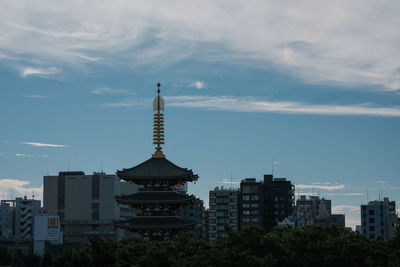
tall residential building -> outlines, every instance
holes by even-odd
[[[264,183],[259,181],[258,183],[255,178],[247,178],[242,180],[240,184],[239,210],[239,228],[247,227],[245,226],[249,225],[258,225],[263,227],[264,223]]]
[[[224,234],[225,225],[230,226],[234,230],[238,230],[239,216],[238,208],[239,200],[239,189],[229,189],[221,187],[221,188],[216,187],[214,190],[209,191],[209,214],[208,218],[209,232],[209,242],[215,241],[216,239]]]
[[[8,238],[12,237],[14,238],[29,239],[33,237],[34,216],[40,212],[41,208],[41,200],[29,199],[25,196],[24,198],[17,198],[14,200],[2,200],[0,206],[0,220],[1,236]]]
[[[385,197],[383,201],[371,201],[366,205],[361,205],[361,232],[369,238],[373,239],[380,236],[386,240],[394,236],[396,232],[397,223],[397,219],[395,201],[389,201],[389,198]]]
[[[108,175],[102,172],[96,172],[91,175],[86,175],[81,171],[75,172],[59,172],[59,176],[44,176],[44,181],[43,200],[45,209],[49,215],[58,215],[60,219],[63,230],[64,238],[64,243],[80,245],[84,244],[88,241],[87,237],[93,235],[100,236],[104,236],[111,239],[116,239],[117,234],[113,226],[113,222],[121,217],[128,218],[134,216],[134,211],[127,206],[123,205],[119,207],[114,198],[116,194],[129,194],[137,191],[137,186],[123,182],[115,175]]]
[[[264,175],[264,220],[263,224],[266,231],[271,231],[273,227],[277,226],[277,223],[282,221],[286,218],[295,214],[295,187],[290,181],[285,178],[273,178],[273,175]]]

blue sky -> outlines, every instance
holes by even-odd
[[[276,177],[286,177],[295,183],[299,194],[317,194],[333,200],[334,211],[344,213],[349,227],[359,223],[359,205],[383,195],[400,202],[400,34],[399,1],[387,1],[383,4],[372,1],[337,1],[330,3],[299,1],[295,3],[264,1],[203,1],[199,3],[173,2],[98,1],[94,2],[66,1],[58,4],[46,0],[36,4],[29,1],[6,2],[0,3],[0,197],[9,198],[34,193],[40,198],[43,175],[57,173],[68,168],[89,173],[103,169],[108,173],[136,165],[149,158],[153,152],[151,99],[156,95],[156,82],[161,82],[162,95],[166,98],[166,144],[164,150],[168,159],[199,174],[199,182],[189,186],[189,191],[208,201],[208,191],[216,186],[230,186],[231,175],[235,188],[244,177],[262,179],[262,174],[271,173],[273,163]]]

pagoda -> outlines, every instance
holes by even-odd
[[[124,204],[128,205],[136,210],[136,216],[127,220],[121,220],[115,223],[115,227],[139,234],[143,239],[150,240],[161,241],[169,239],[177,234],[177,233],[195,228],[196,222],[186,220],[180,216],[178,210],[195,201],[195,196],[176,190],[177,186],[198,180],[198,176],[190,170],[178,166],[169,161],[165,156],[162,150],[162,146],[164,143],[164,100],[160,95],[160,83],[158,83],[157,95],[153,100],[154,121],[153,142],[156,146],[155,151],[151,158],[136,166],[126,169],[120,170],[116,172],[119,178],[125,181],[139,185],[139,189],[137,193],[126,195],[121,195],[114,197],[119,204]]]

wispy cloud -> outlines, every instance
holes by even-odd
[[[240,184],[240,181],[231,181],[228,179],[224,179],[219,183],[224,184],[232,184],[230,185],[236,184]]]
[[[332,196],[360,196],[365,194],[363,193],[356,192],[352,193],[329,193],[325,195]]]
[[[118,89],[114,89],[109,87],[100,87],[102,88],[97,88],[90,91],[92,94],[96,94],[100,95],[101,94],[129,94],[133,95],[136,94],[127,90]]]
[[[48,155],[34,155],[23,153],[19,153],[15,154],[16,157],[23,158],[48,158]]]
[[[300,77],[309,82],[334,82],[352,85],[377,85],[384,90],[395,90],[400,88],[400,56],[399,49],[400,37],[397,30],[400,26],[400,19],[397,12],[400,7],[399,1],[393,0],[383,1],[354,1],[350,3],[341,1],[318,1],[310,5],[309,1],[303,0],[296,1],[296,5],[283,1],[257,1],[257,4],[250,5],[241,1],[218,2],[209,0],[199,2],[175,1],[173,7],[169,3],[152,0],[139,2],[114,2],[99,0],[91,8],[92,12],[88,12],[72,1],[63,3],[65,8],[59,10],[53,0],[42,0],[39,4],[27,1],[22,5],[16,2],[0,3],[0,16],[3,22],[0,26],[2,37],[0,57],[7,55],[8,60],[38,62],[58,62],[62,64],[76,66],[96,64],[113,65],[128,65],[154,64],[166,66],[180,60],[191,58],[212,62],[217,61],[250,64],[254,67],[262,68],[271,66]]]
[[[168,103],[168,107],[193,108],[209,110],[217,110],[237,112],[266,112],[273,113],[296,114],[330,115],[349,116],[372,116],[395,117],[400,117],[400,106],[388,107],[381,107],[368,104],[358,104],[342,106],[338,105],[317,105],[291,101],[264,101],[256,100],[252,97],[217,96],[202,96],[198,95],[184,96],[168,96],[164,97]],[[106,103],[101,106],[105,107],[143,107],[149,104],[152,99],[125,99],[121,101]]]
[[[318,189],[330,191],[337,190],[345,189],[345,185],[344,184],[330,185],[318,185],[314,184],[308,185],[302,184],[299,184],[295,185],[297,189]]]
[[[35,187],[31,186],[31,182],[26,180],[8,179],[0,179],[0,196],[3,197],[3,192],[4,194],[4,198],[9,199],[26,196],[30,198],[34,195],[36,200],[37,199],[42,199],[43,191],[43,186],[37,187]]]
[[[56,74],[60,72],[60,70],[54,67],[48,68],[37,68],[29,67],[25,67],[21,69],[21,76],[24,77],[35,75],[36,76],[42,76],[40,77],[52,75]]]
[[[49,97],[47,96],[36,94],[32,95],[23,95],[24,98],[36,98],[40,99],[47,98]]]
[[[317,105],[291,101],[264,101],[256,100],[250,97],[216,96],[173,96],[169,97],[165,97],[169,106],[192,108],[196,108],[242,112],[267,112],[293,114],[306,114],[329,115],[347,115],[370,116],[400,117],[400,106],[390,107],[380,107],[367,104],[358,104],[342,106],[338,105]]]
[[[31,155],[29,154],[22,153],[18,153],[14,155],[17,157],[31,157]]]
[[[206,87],[206,84],[202,81],[195,81],[191,83],[190,86],[191,87],[193,87],[197,89],[202,89]]]
[[[58,148],[67,147],[67,145],[51,144],[42,143],[36,142],[20,142],[21,144],[32,145],[30,146],[41,147],[51,147]]]

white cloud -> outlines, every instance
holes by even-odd
[[[360,225],[361,223],[360,216],[360,206],[344,205],[336,205],[332,206],[332,213],[341,214],[345,214],[345,216],[346,226],[351,227],[352,227],[354,230],[356,225]]]
[[[0,2],[0,59],[15,62],[26,61],[41,67],[49,63],[83,68],[92,64],[135,66],[144,64],[164,66],[183,59],[192,58],[212,62],[218,61],[249,64],[253,67],[273,67],[298,76],[309,82],[333,82],[351,85],[377,85],[384,90],[395,90],[400,88],[400,36],[397,30],[400,26],[399,8],[400,2],[395,0],[381,1],[364,0],[346,1],[313,1],[299,0],[294,3],[285,1],[267,1],[255,0],[250,3],[241,1],[188,1],[179,0],[163,2],[153,0],[145,1],[112,1],[100,0],[85,9],[80,1],[64,1],[60,3],[49,0],[37,1]],[[36,73],[29,70],[26,75]]]
[[[168,96],[164,97],[170,107],[193,108],[212,110],[220,110],[238,112],[268,112],[273,113],[296,114],[332,115],[339,115],[344,116],[348,115],[359,116],[372,116],[395,117],[400,117],[400,106],[388,107],[382,107],[365,104],[357,104],[344,106],[336,105],[318,105],[289,101],[267,101],[257,100],[251,97],[217,96],[207,96],[193,95],[191,96]],[[125,99],[121,101],[106,103],[101,106],[105,107],[144,107],[150,104],[150,99]]]
[[[100,88],[94,89],[90,91],[93,94],[135,94],[135,93],[127,91],[128,90],[115,89],[107,87],[104,87]]]
[[[47,96],[36,94],[32,95],[23,95],[24,98],[48,98],[48,96]]]
[[[318,189],[330,191],[337,190],[345,189],[345,185],[341,184],[335,185],[318,185],[314,184],[310,185],[301,184],[298,184],[294,186],[296,186],[296,189]]]
[[[206,87],[206,84],[204,82],[200,81],[194,81],[196,82],[192,82],[190,85],[190,87],[193,87],[197,89],[202,89]]]
[[[168,106],[172,106],[190,108],[197,108],[232,111],[243,112],[267,112],[293,114],[307,114],[330,115],[348,115],[373,116],[400,117],[400,106],[392,107],[381,107],[364,104],[342,106],[338,105],[316,105],[297,102],[285,101],[287,102],[271,101],[265,101],[257,100],[251,97],[216,96],[173,96],[164,98],[168,101]]]
[[[359,196],[364,195],[364,193],[354,192],[352,193],[329,193],[325,195],[332,196]]]
[[[224,179],[219,183],[224,184],[229,184],[233,185],[236,184],[240,184],[240,181],[231,181],[228,179]]]
[[[26,180],[8,179],[0,179],[0,195],[3,199],[3,193],[5,199],[14,199],[17,197],[21,197],[26,196],[30,198],[34,195],[36,200],[37,199],[42,199],[43,191],[43,186],[38,187],[34,187],[30,185],[30,182]]]
[[[57,68],[53,67],[49,68],[40,68],[26,67],[21,69],[21,76],[24,77],[34,75],[42,77],[56,74],[60,72]]]
[[[21,144],[25,144],[37,147],[52,147],[56,148],[67,147],[67,145],[50,144],[35,142],[20,142]]]
[[[31,157],[31,155],[29,154],[22,153],[18,153],[14,155],[17,157]]]

